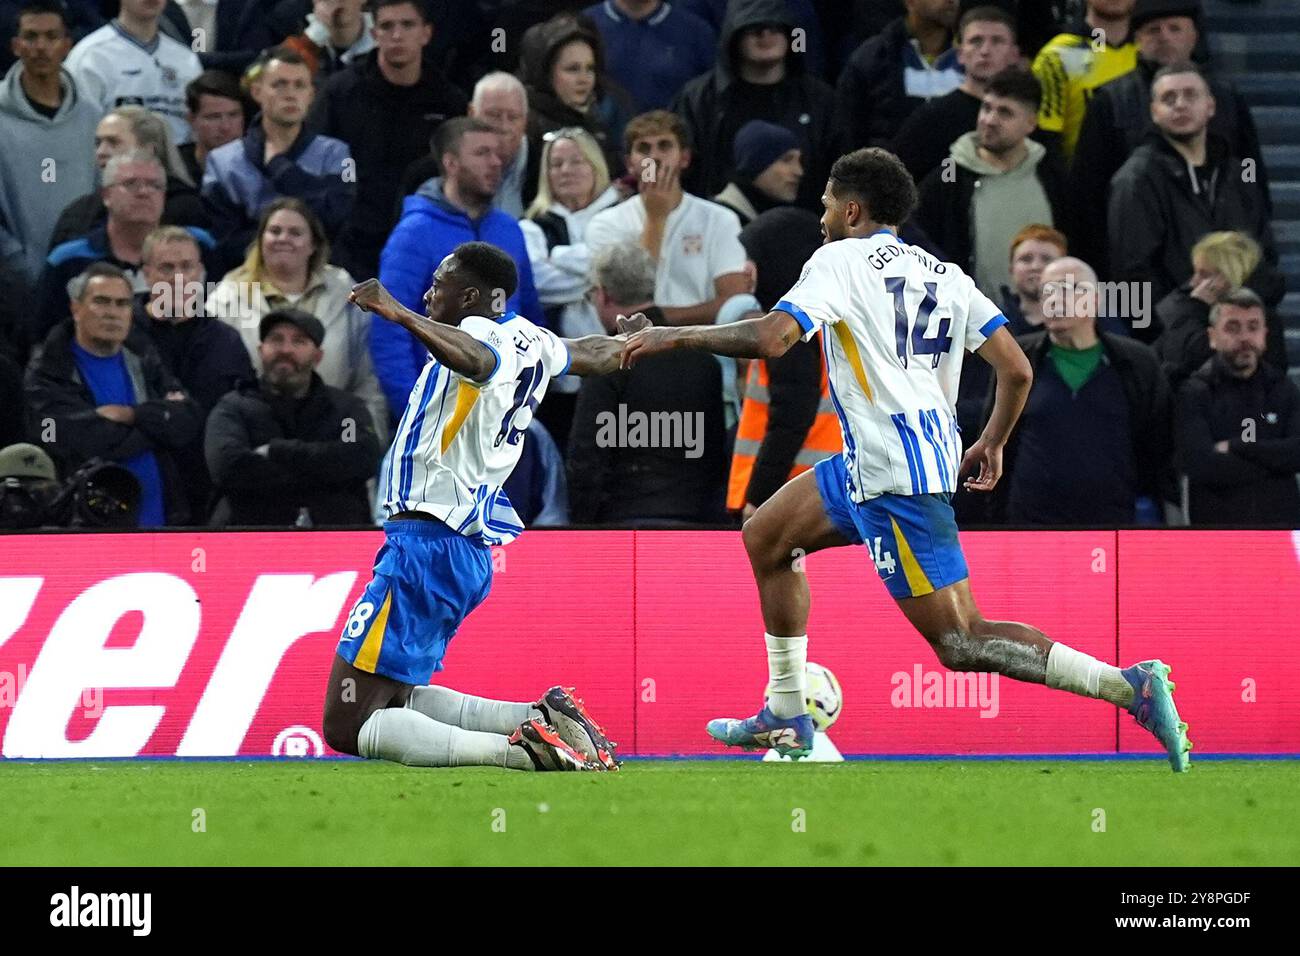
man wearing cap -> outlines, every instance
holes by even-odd
[[[172,455],[192,440],[201,426],[198,408],[156,353],[138,337],[130,338],[133,298],[131,281],[122,270],[106,262],[95,262],[69,283],[72,318],[51,330],[39,355],[28,368],[26,378],[30,433],[69,473],[91,457],[119,463],[138,478],[142,491],[139,526],[185,525],[191,516]]]
[[[323,356],[324,325],[310,313],[292,307],[269,312],[259,321],[259,358],[264,372],[259,381],[223,396],[209,416],[204,443],[208,467],[220,498],[211,521],[215,525],[359,525],[372,523],[366,483],[375,476],[382,450],[366,405],[350,393],[325,385],[315,371]]]
[[[1165,66],[1192,59],[1201,35],[1202,7],[1200,0],[1138,0],[1130,21],[1138,52],[1136,69],[1096,89],[1087,108],[1069,174],[1068,211],[1072,244],[1082,257],[1095,264],[1103,278],[1110,276],[1106,219],[1110,180],[1154,128],[1151,116],[1151,87],[1156,71]],[[1208,128],[1228,143],[1231,154],[1254,161],[1256,179],[1268,192],[1259,137],[1247,101],[1228,79],[1203,71],[1217,107]]]
[[[802,155],[797,138],[784,127],[759,120],[751,120],[739,130],[733,148],[734,171],[726,187],[712,200],[735,211],[743,228],[763,212],[778,206],[791,205],[796,201],[804,175]]]
[[[682,180],[685,191],[701,196],[715,195],[729,183],[734,143],[741,128],[754,119],[782,126],[795,138],[806,172],[796,204],[820,211],[820,197],[832,163],[839,156],[839,142],[834,121],[835,91],[828,83],[805,72],[807,56],[793,49],[792,36],[796,24],[783,0],[737,0],[729,5],[722,27],[716,67],[686,84],[676,99],[672,110],[684,119],[695,160],[683,171]]]
[[[49,506],[58,494],[59,488],[56,469],[52,459],[43,449],[30,443],[19,442],[0,449],[0,528],[7,529],[32,528],[46,523]]]

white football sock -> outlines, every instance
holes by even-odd
[[[525,770],[534,769],[528,756],[518,748],[510,747],[507,736],[467,730],[437,721],[419,712],[406,708],[386,708],[375,711],[364,723],[358,734],[358,750],[361,756],[392,761],[417,767],[494,766]]]
[[[510,735],[522,722],[541,715],[530,703],[500,701],[464,694],[440,685],[415,686],[406,706],[443,723],[467,730]]]
[[[1046,686],[1097,699],[1103,699],[1116,705],[1127,708],[1132,702],[1134,690],[1131,684],[1124,678],[1120,669],[1056,641],[1049,651],[1046,673]]]
[[[768,707],[777,718],[792,718],[807,712],[806,699],[806,680],[807,636],[780,637],[765,633],[769,671],[769,694]]]

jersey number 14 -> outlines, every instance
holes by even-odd
[[[925,296],[921,303],[915,322],[910,322],[905,301],[906,279],[902,277],[885,278],[885,289],[893,295],[895,314],[896,350],[903,368],[908,368],[909,341],[912,355],[933,355],[932,368],[937,368],[940,358],[950,350],[953,339],[948,335],[951,320],[948,316],[940,319],[936,336],[930,339],[925,336],[931,315],[937,304],[937,285],[929,281],[924,284]]]

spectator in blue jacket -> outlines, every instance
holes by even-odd
[[[311,71],[300,53],[279,46],[266,53],[249,91],[262,111],[244,137],[213,150],[208,157],[201,190],[211,216],[212,230],[219,245],[219,262],[225,272],[243,260],[262,209],[276,198],[290,196],[303,200],[322,219],[328,238],[334,238],[350,214],[355,196],[355,173],[347,143],[310,131],[304,123],[314,97]]]
[[[459,117],[447,121],[438,129],[435,145],[445,175],[428,180],[404,200],[400,219],[380,256],[380,281],[404,306],[423,314],[422,302],[438,264],[462,242],[477,240],[492,243],[510,255],[518,268],[519,286],[504,306],[541,326],[546,325],[523,235],[517,220],[491,205],[502,177],[502,165],[496,150],[498,135],[493,127],[475,118]],[[377,319],[371,325],[371,348],[374,365],[390,409],[405,408],[410,391],[428,357],[427,349],[402,327]]]

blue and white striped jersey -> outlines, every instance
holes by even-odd
[[[551,380],[567,371],[571,357],[560,338],[511,311],[498,320],[473,315],[464,319],[458,327],[487,346],[497,355],[497,365],[488,381],[477,384],[430,358],[412,389],[384,466],[383,511],[389,517],[403,511],[423,511],[440,519],[454,531],[489,545],[509,543],[523,531],[523,525],[502,488],[520,458],[524,434]]]
[[[906,495],[955,492],[962,447],[954,410],[964,352],[977,350],[1007,319],[956,264],[937,262],[923,250],[902,241],[885,229],[870,236],[834,241],[820,247],[805,265],[799,281],[775,308],[790,313],[803,328],[805,340],[824,327],[822,338],[833,401],[841,424],[850,495],[856,503],[887,493]]]

